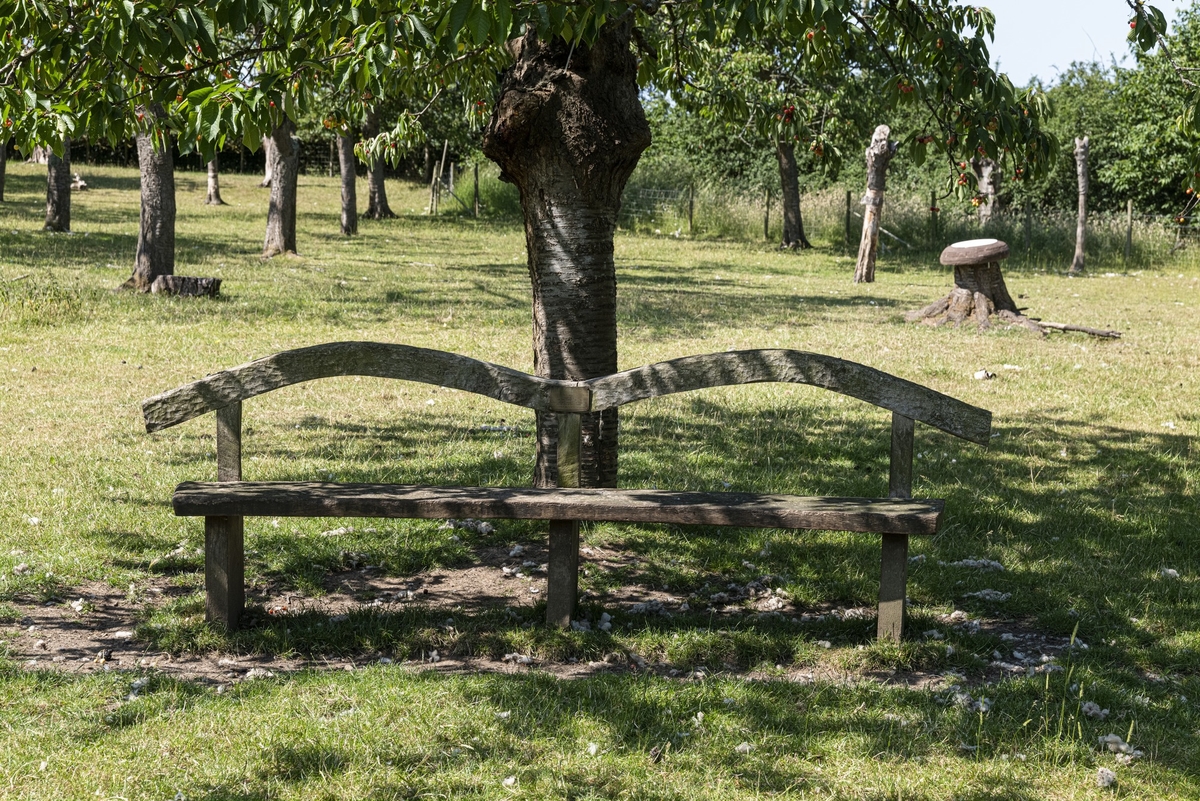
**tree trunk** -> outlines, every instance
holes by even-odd
[[[630,48],[632,25],[627,19],[605,24],[593,46],[572,46],[562,40],[540,41],[533,30],[507,44],[515,62],[502,81],[500,97],[484,135],[483,152],[500,165],[502,178],[520,189],[533,294],[534,364],[538,376],[579,380],[613,373],[617,368],[616,282],[612,243],[624,188],[651,136],[639,98],[637,60]],[[583,415],[580,478],[582,486],[616,486],[617,467],[617,416],[615,410]],[[557,482],[556,423],[553,414],[539,414],[535,483],[540,487]]]
[[[269,150],[270,161],[268,167],[271,178],[267,227],[262,258],[269,258],[279,254],[296,252],[296,225],[299,148],[294,136],[295,124],[286,116],[283,122],[272,132]]]
[[[392,218],[396,217],[388,205],[385,184],[385,160],[381,157],[368,165],[367,181],[368,185],[368,204],[365,214],[368,218],[376,220]],[[372,110],[368,114],[363,127],[364,138],[370,138],[378,135],[380,131],[378,110]]]
[[[997,163],[991,159],[986,157],[981,159],[973,159],[970,164],[976,177],[981,197],[978,209],[978,215],[981,226],[987,226],[997,208],[999,191],[1001,179],[1001,172]]]
[[[71,199],[70,186],[72,180],[70,158],[70,138],[63,138],[63,154],[61,158],[48,149],[46,159],[48,176],[45,224],[45,230],[50,231],[66,232],[70,230],[70,203]]]
[[[425,185],[429,185],[432,181],[434,168],[436,161],[436,156],[431,142],[427,140],[424,145],[424,149],[423,153],[424,157],[423,180]]]
[[[1089,186],[1088,160],[1089,138],[1085,136],[1081,139],[1076,138],[1074,154],[1076,162],[1078,183],[1078,210],[1075,254],[1069,270],[1069,275],[1077,275],[1085,269],[1085,250],[1087,207],[1087,198]]]
[[[29,163],[38,164],[44,164],[48,163],[48,157],[51,152],[51,149],[39,145],[34,147],[29,159],[28,160]]]
[[[783,229],[781,249],[807,249],[812,247],[805,234],[801,213],[798,171],[793,142],[779,141],[777,145],[777,157],[780,171],[783,214]]]
[[[132,287],[142,292],[149,292],[157,275],[174,275],[174,261],[176,213],[173,148],[168,135],[166,142],[158,143],[150,133],[139,133],[136,138],[140,172],[141,207],[139,232],[133,274],[130,280]],[[154,115],[160,118],[163,114],[161,109],[154,109]]]
[[[273,142],[271,137],[267,137],[262,140],[264,159],[264,177],[260,183],[260,187],[270,187],[273,179],[274,159],[272,151]]]
[[[874,278],[879,235],[880,218],[885,192],[887,167],[897,148],[897,143],[889,142],[890,128],[886,125],[880,125],[875,129],[870,146],[866,150],[867,181],[868,185],[865,199],[862,234],[854,278],[854,283],[873,282]]]
[[[5,184],[6,176],[7,157],[8,139],[6,138],[0,142],[0,202],[4,201]]]
[[[351,135],[339,135],[337,139],[339,160],[341,173],[341,232],[347,236],[356,234],[358,229],[358,219],[356,189],[356,163],[354,151],[355,136]]]
[[[220,195],[219,180],[219,159],[215,155],[214,158],[207,163],[207,186],[206,205],[226,205]]]

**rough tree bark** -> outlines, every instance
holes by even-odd
[[[384,159],[380,158],[368,165],[367,181],[368,189],[368,204],[365,214],[368,218],[377,220],[392,218],[396,216],[389,207],[385,187],[385,164]],[[367,115],[363,128],[363,134],[366,139],[379,135],[380,130],[378,110],[372,110]]]
[[[295,124],[286,116],[283,121],[272,133],[270,139],[268,168],[271,178],[267,225],[262,258],[269,258],[279,254],[296,252],[296,214],[299,159],[299,148],[294,136]]]
[[[260,183],[260,187],[270,187],[272,183],[273,173],[273,160],[272,147],[273,143],[271,137],[267,137],[262,140],[262,144],[264,156],[264,177]]]
[[[356,189],[356,172],[357,168],[354,151],[355,136],[351,135],[338,135],[337,140],[339,161],[341,173],[341,232],[347,236],[356,234],[358,229],[358,219]]]
[[[127,285],[142,292],[148,292],[157,276],[174,274],[175,229],[176,213],[173,148],[169,138],[164,142],[156,142],[153,134],[142,132],[136,136],[139,163],[141,208],[139,232],[133,273]],[[152,113],[157,117],[163,116],[162,109],[154,109]]]
[[[70,230],[71,217],[70,212],[70,203],[71,199],[70,186],[72,180],[70,158],[70,138],[63,138],[63,154],[61,158],[51,151],[47,151],[46,160],[48,177],[45,224],[44,229],[48,231],[66,232]]]
[[[219,168],[218,157],[214,156],[214,158],[207,163],[207,192],[205,201],[206,205],[226,205],[220,195],[219,178]]]
[[[870,146],[866,149],[867,185],[863,217],[863,226],[853,283],[874,282],[874,277],[879,235],[880,217],[884,199],[887,167],[899,144],[889,141],[890,129],[888,125],[880,125],[875,129]]]
[[[977,181],[979,193],[983,197],[978,208],[978,215],[981,226],[987,226],[998,206],[998,194],[1002,177],[998,164],[990,158],[975,158],[970,163]]]
[[[518,186],[524,215],[529,268],[533,292],[534,362],[536,375],[559,379],[588,379],[617,370],[616,281],[612,244],[623,190],[641,155],[650,143],[650,131],[640,102],[636,58],[630,48],[632,26],[628,18],[606,24],[592,47],[572,46],[562,40],[540,41],[533,30],[507,44],[515,62],[503,79],[498,102],[483,138],[483,152],[501,166],[501,178]],[[616,486],[617,469],[617,414],[612,410],[583,416],[580,481],[582,486]],[[557,482],[555,416],[539,414],[535,484],[543,486]]]
[[[781,249],[807,249],[812,247],[805,234],[801,212],[798,173],[793,142],[779,141],[777,145],[777,158],[780,172],[783,213],[783,228]]]
[[[1081,139],[1076,137],[1074,152],[1077,170],[1078,188],[1078,210],[1075,253],[1069,271],[1069,275],[1077,275],[1085,269],[1085,250],[1087,207],[1087,198],[1089,186],[1088,161],[1089,138],[1085,136]]]

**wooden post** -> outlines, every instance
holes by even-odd
[[[336,146],[337,138],[336,135],[330,139],[329,156],[327,174],[328,177],[334,177],[334,164],[337,157]]]
[[[852,220],[852,192],[847,189],[845,201],[845,242],[847,249],[851,247],[853,241]]]
[[[454,162],[450,162],[448,185],[449,192],[453,195],[454,193],[454,189],[455,171],[456,167]]]
[[[867,172],[867,189],[864,199],[863,224],[856,266],[853,278],[854,283],[869,283],[874,281],[881,215],[886,185],[886,175],[888,164],[897,151],[898,143],[889,140],[890,128],[886,125],[879,125],[874,131],[871,142],[865,153]]]
[[[882,534],[882,541],[880,593],[877,635],[880,639],[888,639],[898,643],[902,640],[906,601],[906,587],[908,556],[908,534]],[[898,413],[893,413],[889,482],[889,494],[890,498],[911,499],[912,468],[914,437],[914,423],[912,419]]]
[[[1032,210],[1030,200],[1025,200],[1025,212],[1024,233],[1025,247],[1026,251],[1030,251],[1032,247]]]
[[[1133,224],[1133,204],[1132,199],[1127,199],[1127,234],[1124,249],[1124,263],[1127,267],[1131,259]]]
[[[563,628],[569,627],[574,610],[578,587],[579,523],[574,520],[551,520],[549,528],[549,553],[546,619],[548,625]],[[581,416],[577,413],[557,413],[558,437],[557,463],[559,487],[580,487],[580,454]]]
[[[693,233],[694,229],[694,183],[689,183],[688,202],[688,230],[690,236]]]
[[[242,517],[224,516],[205,517],[205,564],[206,618],[211,622],[221,623],[230,632],[237,628],[244,605],[244,526]],[[241,402],[217,410],[217,480],[221,482],[241,482]]]
[[[1071,275],[1077,275],[1085,270],[1085,252],[1087,205],[1087,199],[1089,188],[1088,156],[1089,148],[1089,137],[1076,138],[1074,151],[1077,169],[1078,199],[1076,245],[1074,257],[1068,272]]]
[[[937,239],[937,233],[938,215],[937,208],[936,191],[931,191],[930,206],[929,204],[930,216],[931,241],[936,243]]]
[[[770,241],[769,226],[769,219],[771,199],[770,191],[769,188],[765,190],[764,217],[764,240]]]
[[[474,181],[473,217],[479,218],[480,206],[479,179],[479,167],[477,161],[473,168]]]

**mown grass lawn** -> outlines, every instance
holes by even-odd
[[[397,220],[363,223],[356,239],[338,236],[336,179],[301,177],[298,256],[259,260],[267,197],[254,176],[224,175],[225,208],[203,206],[203,174],[180,174],[177,273],[222,277],[221,300],[191,301],[113,292],[130,272],[137,230],[137,173],[108,167],[88,170],[89,192],[73,196],[74,235],[43,234],[44,172],[11,163],[0,229],[0,795],[15,798],[690,798],[826,797],[851,799],[1200,798],[1200,459],[1197,452],[1200,274],[1188,254],[1156,270],[1122,272],[1117,254],[1098,254],[1087,277],[1071,280],[1011,261],[1008,286],[1035,317],[1125,331],[1120,341],[997,330],[985,334],[904,324],[901,313],[943,295],[951,279],[931,255],[884,259],[876,285],[851,285],[852,260],[828,243],[807,254],[781,253],[753,244],[618,233],[622,368],[725,348],[790,347],[862,362],[994,411],[994,440],[987,450],[920,427],[915,495],[947,499],[945,530],[912,546],[910,640],[895,649],[873,643],[874,619],[798,616],[874,605],[879,542],[861,535],[601,525],[584,532],[586,545],[638,559],[586,571],[584,614],[612,613],[612,632],[550,632],[537,625],[537,605],[454,611],[363,607],[341,622],[319,614],[257,618],[247,630],[228,636],[203,624],[198,521],[174,518],[168,500],[176,482],[215,475],[210,417],[150,436],[141,427],[140,400],[203,375],[287,348],[338,340],[379,340],[442,349],[532,371],[523,230],[513,222],[422,216],[423,189],[390,184]],[[289,388],[246,403],[245,477],[520,485],[531,480],[534,425],[507,406],[423,385],[343,378]],[[630,407],[622,419],[622,485],[879,496],[886,486],[887,413],[813,388],[769,385],[684,395]],[[539,541],[538,526],[500,522],[488,536],[441,529],[435,521],[350,521],[356,531],[326,538],[331,520],[246,521],[250,586],[319,598],[350,554],[363,554],[391,578],[475,565],[480,550]],[[119,588],[139,611],[134,641],[154,651],[355,660],[356,671],[313,669],[227,684],[185,681],[123,663],[70,673],[48,653],[29,665],[28,609],[67,605],[96,582]],[[709,594],[768,573],[795,606],[783,617],[711,613]],[[1002,630],[1086,643],[1055,655],[1048,670],[998,675],[993,663],[1020,661]],[[453,675],[420,667],[430,649],[458,657],[531,654],[540,669]],[[667,617],[632,614],[604,593],[632,583],[693,600],[694,611]],[[555,679],[552,668],[619,655],[620,668],[579,679]],[[1112,732],[1145,753],[1126,766],[1096,744]],[[1003,572],[951,566],[962,559],[995,559]],[[966,596],[986,588],[1011,595],[1002,603]],[[146,586],[176,587],[172,601],[157,602]],[[1114,788],[1097,787],[1099,767],[1117,772]],[[1110,710],[1105,720],[1084,713],[1086,702]]]

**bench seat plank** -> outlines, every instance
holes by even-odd
[[[177,516],[217,516],[449,518],[572,520],[830,530],[915,535],[937,533],[944,504],[941,500],[839,498],[721,492],[702,492],[636,489],[500,488],[417,486],[386,484],[346,484],[323,482],[185,482],[178,485],[172,501]]]

